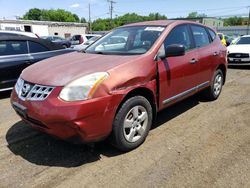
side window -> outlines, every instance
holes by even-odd
[[[186,50],[192,49],[192,43],[190,38],[188,26],[186,25],[180,25],[182,26],[177,26],[177,27],[173,29],[167,37],[164,43],[165,47],[165,48],[170,45],[173,44],[180,44],[184,46]]]
[[[216,37],[216,34],[213,30],[209,29],[208,30],[211,37],[212,41],[214,41]]]
[[[204,27],[192,25],[191,27],[195,42],[196,47],[203,47],[209,44],[210,43],[209,41],[209,37],[207,33],[205,28]]]
[[[30,53],[35,53],[49,51],[49,49],[48,49],[44,46],[38,43],[31,41],[29,41],[29,45]]]
[[[27,42],[25,41],[0,41],[0,56],[9,55],[13,55],[26,54],[28,53]]]

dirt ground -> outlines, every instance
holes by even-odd
[[[165,110],[160,113],[145,143],[137,149],[128,153],[121,153],[106,142],[101,142],[92,147],[81,145],[73,145],[50,137],[34,130],[20,120],[11,107],[9,100],[10,92],[0,93],[0,187],[172,187],[233,187],[237,188],[244,187],[250,187],[250,68],[235,68],[228,71],[227,82],[219,99],[214,102],[206,102],[196,97],[192,97]]]

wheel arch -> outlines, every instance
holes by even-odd
[[[136,96],[142,96],[146,98],[149,102],[151,105],[153,112],[153,122],[156,118],[157,114],[157,103],[156,98],[153,92],[153,91],[148,88],[144,87],[140,87],[138,88],[132,89],[132,90],[128,92],[120,103],[116,111],[116,115],[117,114],[123,103],[130,98]]]
[[[227,69],[225,65],[224,64],[220,64],[217,68],[216,70],[220,69],[222,71],[224,79],[223,84],[224,86],[226,79],[226,73]]]

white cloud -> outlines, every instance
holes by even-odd
[[[69,6],[72,8],[76,8],[80,7],[80,4],[76,3]]]

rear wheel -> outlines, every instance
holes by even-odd
[[[217,70],[216,70],[213,77],[213,81],[210,87],[205,90],[204,92],[206,99],[211,100],[216,100],[219,96],[221,93],[224,81],[224,79],[223,72],[219,69]]]
[[[113,124],[112,140],[112,144],[119,149],[123,151],[128,151],[133,149],[137,147],[142,144],[145,140],[151,127],[153,114],[151,105],[147,99],[141,96],[136,96],[127,100],[121,107],[115,117]]]
[[[67,48],[68,48],[66,44],[62,45],[62,47],[66,49]]]

